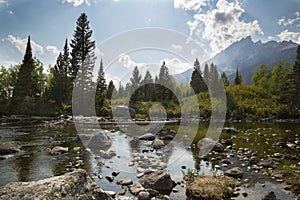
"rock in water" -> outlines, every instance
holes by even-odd
[[[169,173],[166,172],[162,170],[158,170],[151,173],[142,177],[139,181],[144,188],[148,188],[153,189],[159,191],[167,192],[171,192],[175,184],[172,180]]]
[[[61,199],[65,200],[76,199],[86,199],[109,200],[113,199],[107,194],[95,183],[89,178],[85,170],[79,169],[72,172],[59,176],[53,177],[46,179],[38,181],[28,182],[16,182],[10,183],[0,188],[0,199],[5,200],[16,200],[49,199]]]
[[[210,138],[204,138],[200,140],[197,145],[200,149],[201,152],[201,150],[203,151],[207,151],[205,152],[209,151],[222,152],[224,151],[224,146],[221,144]]]
[[[19,152],[22,146],[20,142],[16,141],[11,141],[13,142],[5,142],[0,144],[0,155],[12,154],[13,153]]]
[[[50,150],[49,151],[50,154],[57,154],[55,155],[64,153],[68,152],[68,147],[54,146],[56,147],[54,147]]]
[[[160,149],[164,147],[165,145],[165,144],[162,140],[158,139],[157,139],[153,141],[152,145],[154,149]]]
[[[151,133],[146,133],[138,138],[140,139],[138,140],[146,140],[151,141],[155,140],[155,135]]]
[[[223,173],[225,174],[223,175],[235,178],[241,178],[243,177],[243,173],[242,169],[238,167],[234,167],[234,168],[227,170]]]

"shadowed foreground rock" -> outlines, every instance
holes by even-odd
[[[50,200],[54,199],[75,200],[79,199],[82,200],[98,199],[96,200],[112,200],[112,198],[107,194],[95,183],[89,178],[85,170],[80,169],[75,171],[59,176],[54,177],[38,181],[28,182],[14,182],[6,185],[0,188],[0,200],[30,200],[37,199],[35,200],[44,199]]]
[[[162,170],[157,170],[141,178],[139,181],[144,188],[148,188],[153,189],[159,191],[167,192],[171,192],[175,184],[172,180],[169,173],[166,172]]]
[[[195,176],[193,181],[187,184],[187,188],[186,192],[188,200],[200,200],[198,199],[205,200],[228,200],[232,197],[234,192],[234,188],[240,185],[240,183],[236,180],[232,178],[224,176],[197,176],[196,178]]]
[[[19,152],[22,146],[20,142],[16,141],[11,141],[13,142],[8,142],[0,143],[0,155],[10,154],[14,153]]]

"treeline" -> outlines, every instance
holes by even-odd
[[[195,59],[193,72],[189,84],[177,84],[168,69],[164,61],[161,65],[159,75],[153,76],[148,70],[144,75],[135,67],[129,82],[124,85],[120,83],[116,88],[112,80],[107,83],[102,60],[101,60],[96,82],[93,78],[96,57],[94,53],[95,47],[95,42],[92,38],[92,33],[86,13],[82,13],[77,20],[73,36],[70,43],[66,38],[63,51],[59,54],[55,65],[51,67],[49,73],[45,75],[43,64],[32,55],[30,36],[28,40],[26,50],[22,63],[8,68],[2,66],[0,70],[0,115],[29,115],[50,116],[64,114],[72,114],[72,106],[91,102],[91,93],[95,99],[95,109],[98,116],[111,116],[111,101],[129,102],[128,106],[136,110],[136,117],[147,117],[150,106],[160,102],[166,109],[168,117],[180,117],[181,110],[179,104],[180,100],[188,105],[192,95],[197,95],[199,102],[200,113],[202,117],[209,118],[211,111],[211,102],[219,98],[222,93],[226,92],[227,102],[227,118],[235,118],[239,119],[250,118],[258,119],[263,117],[276,116],[281,118],[300,117],[300,46],[298,47],[296,60],[294,66],[279,61],[276,66],[267,66],[263,64],[255,72],[252,78],[252,85],[243,85],[243,75],[237,69],[234,81],[231,85],[224,71],[221,75],[214,64],[205,64],[202,73],[199,61]],[[71,99],[74,87],[80,96],[79,100]],[[191,112],[196,109],[191,107]]]

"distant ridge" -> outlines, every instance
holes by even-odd
[[[274,66],[279,60],[288,62],[293,65],[296,57],[296,52],[298,44],[291,41],[283,41],[281,42],[271,41],[264,43],[260,42],[262,41],[253,42],[250,36],[249,36],[232,44],[224,50],[216,55],[212,58],[201,64],[202,68],[206,62],[209,66],[212,62],[217,65],[218,69],[225,72],[229,78],[230,82],[232,83],[234,78],[237,67],[243,75],[245,84],[251,84],[251,79],[253,74],[255,70],[259,68],[260,64],[265,63],[269,66]],[[190,80],[193,69],[187,69],[186,71],[180,74],[173,75],[177,83],[183,83],[183,80]],[[184,79],[181,77],[185,77]]]

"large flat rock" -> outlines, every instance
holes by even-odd
[[[48,199],[54,199],[73,200],[77,199],[86,200],[92,199],[103,200],[112,200],[112,198],[107,194],[95,183],[90,179],[85,170],[79,169],[72,172],[59,176],[53,177],[46,179],[38,181],[26,182],[16,182],[10,183],[0,188],[0,200],[19,200]]]

